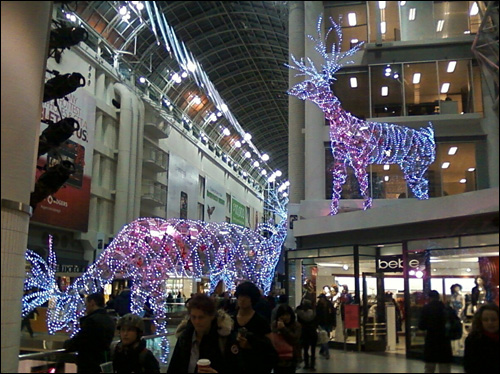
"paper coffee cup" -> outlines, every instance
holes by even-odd
[[[209,359],[200,359],[197,361],[197,365],[200,367],[206,367],[210,366],[211,362]]]

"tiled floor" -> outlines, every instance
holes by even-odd
[[[322,357],[318,357],[319,348],[317,349],[316,372],[319,373],[424,373],[424,363],[422,360],[406,359],[405,355],[396,353],[371,353],[348,351],[334,349],[330,349],[330,357],[328,360]],[[452,365],[452,373],[464,373],[463,368],[458,365]],[[299,368],[296,373],[311,373],[312,371],[307,369]]]

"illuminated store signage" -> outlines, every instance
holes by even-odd
[[[376,272],[403,272],[403,255],[395,255],[393,256],[380,256],[376,261]],[[423,254],[410,254],[408,257],[408,264],[409,270],[422,270],[425,266],[425,260]]]

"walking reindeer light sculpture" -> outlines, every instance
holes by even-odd
[[[430,121],[428,127],[414,129],[394,124],[372,122],[359,119],[343,109],[339,100],[331,90],[331,85],[335,79],[335,73],[345,65],[353,62],[343,60],[359,50],[362,42],[345,52],[341,52],[342,36],[341,27],[330,18],[331,25],[323,39],[321,30],[322,24],[322,16],[320,16],[317,25],[317,38],[308,36],[315,44],[315,48],[324,62],[318,71],[309,57],[305,63],[303,58],[299,61],[291,54],[291,58],[296,66],[285,64],[289,68],[297,70],[308,79],[290,88],[288,94],[303,100],[309,100],[315,103],[324,113],[330,124],[330,134],[331,148],[334,160],[333,172],[333,189],[330,216],[338,213],[342,189],[347,177],[347,166],[352,167],[360,188],[365,210],[371,207],[372,201],[368,191],[369,185],[367,167],[371,164],[396,164],[400,166],[408,186],[418,199],[428,199],[428,180],[423,176],[435,158],[434,130]],[[333,29],[337,35],[337,42],[333,43],[331,53],[327,53],[326,40]]]
[[[280,224],[262,223],[254,230],[241,226],[224,222],[218,223],[171,218],[167,220],[159,218],[140,218],[125,226],[91,266],[65,290],[60,289],[56,281],[56,258],[52,248],[52,238],[49,239],[49,254],[47,262],[34,252],[27,249],[26,258],[31,266],[26,275],[24,290],[29,292],[23,296],[22,317],[28,315],[30,311],[48,301],[47,325],[50,335],[63,328],[74,334],[79,330],[79,318],[83,316],[85,307],[82,295],[100,292],[118,276],[134,281],[131,288],[132,298],[131,311],[140,315],[146,302],[150,302],[157,333],[166,333],[166,295],[165,282],[171,276],[195,278],[210,276],[210,294],[222,279],[227,289],[234,290],[237,280],[250,280],[268,294],[286,235],[287,198],[278,198],[278,190],[269,191],[270,198],[265,203],[265,208],[277,214],[281,219]],[[165,335],[161,341],[162,361],[166,362],[169,344]]]

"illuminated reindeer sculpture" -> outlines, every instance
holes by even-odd
[[[342,34],[341,27],[330,18],[332,25],[323,39],[321,30],[322,18],[320,15],[317,26],[318,35],[316,39],[309,35],[310,39],[315,42],[315,49],[321,56],[324,62],[318,72],[311,59],[307,57],[308,67],[303,59],[297,61],[293,55],[291,57],[296,66],[287,65],[288,67],[299,71],[309,79],[295,85],[287,93],[300,99],[313,101],[323,111],[330,124],[330,134],[331,148],[334,160],[333,175],[333,188],[330,215],[337,215],[343,186],[347,177],[347,166],[352,167],[364,201],[364,209],[369,209],[373,203],[368,191],[369,185],[367,167],[371,164],[396,164],[400,166],[407,184],[418,199],[428,199],[428,182],[424,175],[429,166],[435,160],[435,144],[432,124],[425,128],[415,129],[393,124],[372,122],[359,119],[343,109],[340,102],[331,89],[336,72],[351,61],[343,62],[343,60],[358,51],[362,43],[341,54]],[[337,43],[333,43],[331,53],[327,52],[325,42],[333,29],[337,35]]]
[[[49,333],[64,329],[76,333],[79,329],[79,319],[84,313],[84,301],[81,295],[99,292],[119,275],[123,279],[132,279],[132,313],[141,314],[145,303],[149,300],[157,333],[166,333],[166,297],[165,282],[170,276],[199,277],[208,275],[210,279],[210,292],[214,291],[221,279],[229,290],[235,290],[236,280],[250,280],[263,290],[265,294],[269,292],[274,273],[286,234],[286,199],[273,204],[274,210],[283,220],[277,225],[266,223],[260,224],[256,231],[234,224],[175,219],[140,218],[125,226],[87,271],[65,290],[60,290],[55,280],[56,261],[50,238],[48,264],[37,253],[27,250],[26,258],[31,264],[31,269],[26,276],[24,291],[34,290],[23,297],[23,317],[37,306],[49,301],[47,320]],[[168,351],[168,341],[165,336],[162,340],[162,360],[166,362]]]

